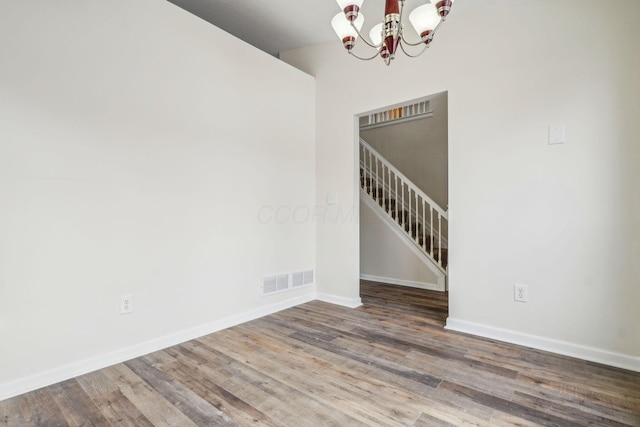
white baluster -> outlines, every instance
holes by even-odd
[[[422,216],[423,220],[422,235],[422,245],[426,252],[426,203],[424,199],[422,199]]]
[[[430,245],[429,252],[431,257],[434,258],[434,242],[433,223],[434,225],[433,218],[433,208],[430,204]]]
[[[413,204],[412,188],[408,186],[409,190],[409,194],[408,192],[409,200],[409,234],[412,239],[413,239],[413,230],[412,230],[415,225],[416,220],[414,212],[415,211],[415,207]]]
[[[363,152],[363,165],[364,175],[363,173],[364,179],[364,185],[366,186],[366,180],[368,172],[367,165],[367,152],[366,147]],[[366,192],[366,187],[362,187],[365,189]]]
[[[401,203],[403,213],[402,214],[402,225],[403,229],[405,227],[406,219],[404,214],[405,200],[405,190],[404,188],[405,184],[403,180],[401,179],[402,199],[402,205]]]
[[[387,204],[388,209],[386,208],[390,216],[391,214],[391,201],[392,197],[391,193],[391,169],[389,168],[387,169],[388,173],[388,186],[389,184],[388,192],[388,206]]]
[[[439,245],[438,246],[439,254],[439,258],[438,262],[441,267],[443,266],[442,259],[442,250],[441,231],[441,216],[439,212],[438,215],[438,219],[439,223],[438,230],[438,241]]]
[[[419,240],[419,223],[420,223],[419,219],[418,200],[418,194],[419,193],[415,192],[415,205],[416,217],[416,221],[415,228],[416,226],[415,235],[415,241],[418,242]]]
[[[399,210],[399,205],[400,199],[398,191],[398,176],[394,173],[395,179],[395,193],[394,197],[395,203],[395,212],[396,218],[395,218],[397,223],[400,223]]]
[[[375,191],[374,189],[375,196],[374,198],[377,202],[379,199],[378,185],[379,173],[379,165],[380,161],[376,156],[375,161],[376,159],[375,166]]]
[[[385,166],[383,162],[382,164],[382,196],[380,200],[383,204],[384,203],[385,195]]]
[[[368,172],[368,182],[367,193],[370,194],[371,194],[371,190],[372,186],[371,187],[372,179],[372,170],[371,155],[371,151],[368,151],[368,160],[369,160],[367,172]]]

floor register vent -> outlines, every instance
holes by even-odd
[[[308,271],[303,271],[263,277],[261,285],[261,289],[262,295],[268,295],[313,284],[314,282],[314,270],[306,270]]]

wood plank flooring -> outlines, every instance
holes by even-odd
[[[0,426],[395,426],[640,426],[640,374],[443,330],[447,312],[447,294],[364,282],[361,287],[364,306],[355,310],[315,301],[117,365],[0,402]]]

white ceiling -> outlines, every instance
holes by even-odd
[[[167,0],[254,46],[276,57],[279,52],[299,47],[330,42],[340,43],[331,26],[330,19],[341,10],[335,0]],[[455,20],[455,15],[471,12],[478,9],[497,6],[527,0],[458,0],[454,5],[450,18]],[[364,35],[376,23],[381,22],[384,14],[384,0],[368,0],[363,3],[362,13],[365,17]],[[423,3],[428,0],[406,0],[405,9],[410,10]]]

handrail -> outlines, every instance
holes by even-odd
[[[448,220],[448,216],[447,211],[444,210],[409,179],[390,163],[378,152],[372,147],[362,138],[360,138],[360,144],[362,145],[376,157],[382,163],[398,177],[414,190],[420,197],[431,205],[435,210],[439,212],[444,219]]]

